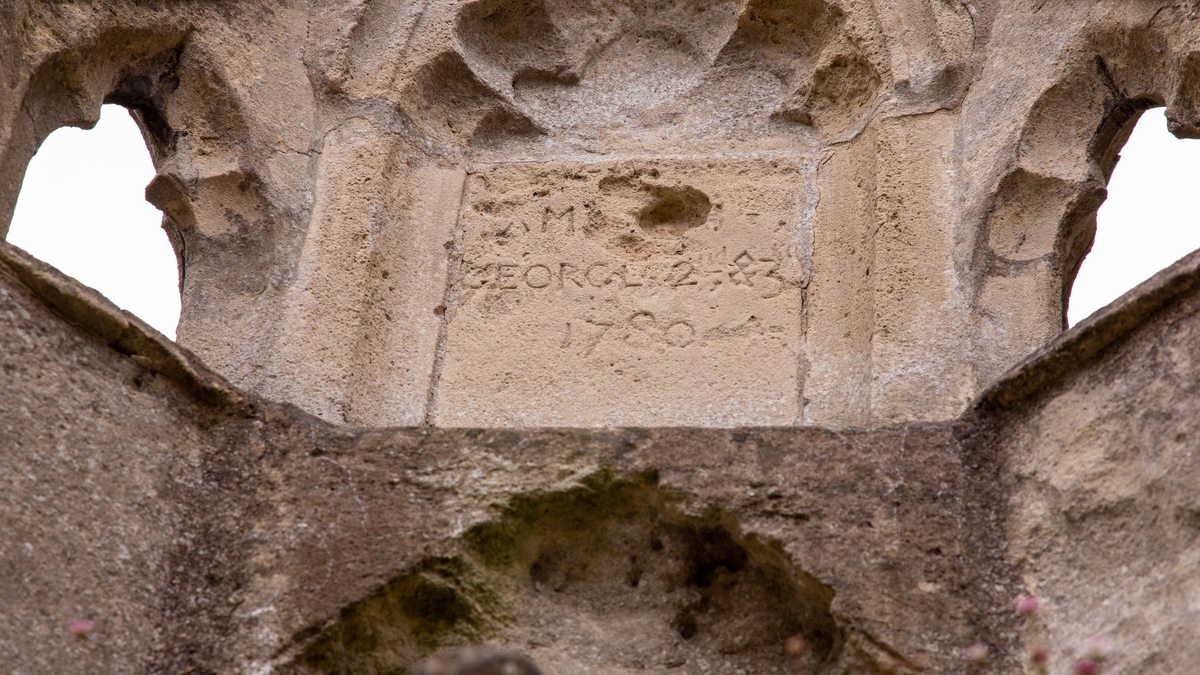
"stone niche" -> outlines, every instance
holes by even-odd
[[[480,166],[468,175],[460,229],[461,262],[448,296],[445,363],[438,383],[436,420],[448,426],[511,426],[615,424],[738,425],[786,425],[798,422],[804,286],[808,267],[799,242],[809,241],[808,223],[800,223],[800,169],[792,158],[735,160],[711,158],[559,164],[512,163]]]

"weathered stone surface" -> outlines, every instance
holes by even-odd
[[[1196,476],[1192,387],[1200,256],[1190,257],[1033,358],[980,398],[968,416],[953,424],[908,424],[869,432],[802,428],[537,431],[336,428],[291,408],[244,398],[142,324],[9,247],[3,247],[4,338],[5,527],[2,654],[17,672],[69,671],[80,661],[99,672],[397,672],[441,647],[482,640],[528,653],[546,672],[722,671],[804,667],[809,672],[959,672],[963,647],[978,638],[991,643],[1000,673],[1015,667],[1021,651],[1010,599],[1025,589],[1049,598],[1048,631],[1055,646],[1098,631],[1118,640],[1113,672],[1181,673],[1195,657],[1190,566],[1195,542],[1190,493]],[[85,641],[64,632],[68,620],[89,617],[98,627]],[[120,325],[146,338],[122,342],[105,337],[105,326]]]
[[[294,403],[328,421],[370,425],[810,424],[857,427],[954,417],[1009,367],[1062,331],[1065,297],[1092,236],[1095,215],[1120,147],[1142,109],[1166,104],[1174,133],[1190,137],[1200,126],[1194,69],[1196,30],[1185,5],[1124,2],[801,0],[786,2],[483,0],[468,2],[211,3],[27,2],[5,5],[0,104],[0,224],[7,222],[25,165],[40,141],[58,125],[93,123],[101,100],[125,104],[141,119],[159,174],[146,193],[163,211],[180,260],[183,307],[178,340],[243,389]],[[772,273],[781,293],[765,298],[757,285]],[[639,290],[625,276],[652,274]]]
[[[468,178],[461,232],[462,263],[447,306],[445,361],[438,378],[431,421],[442,426],[512,426],[617,424],[738,425],[785,425],[800,422],[802,295],[808,262],[798,257],[795,246],[800,170],[794,161],[774,160],[621,162],[616,164],[539,166],[525,164],[482,167]]]
[[[484,639],[522,650],[550,671],[601,672],[640,667],[656,671],[678,667],[767,670],[782,662],[786,639],[800,634],[811,649],[797,657],[818,670],[847,670],[895,660],[906,669],[951,666],[958,647],[974,635],[973,613],[957,585],[970,554],[962,545],[968,494],[952,426],[913,425],[876,432],[834,432],[816,429],[565,431],[345,430],[277,405],[209,396],[135,351],[128,357],[56,317],[19,279],[31,263],[8,247],[4,283],[9,311],[30,318],[5,325],[5,354],[41,354],[20,376],[6,367],[5,431],[13,439],[5,540],[18,542],[6,558],[18,571],[0,592],[35,628],[7,632],[3,650],[25,672],[42,672],[41,663],[100,652],[112,672],[201,669],[222,672],[394,672],[441,645]],[[72,574],[76,567],[123,567],[29,506],[49,501],[84,525],[96,516],[116,529],[100,542],[117,547],[137,530],[149,528],[118,594],[104,593],[101,579]],[[68,385],[109,402],[115,387],[141,415],[118,415],[67,397],[42,405],[48,391]],[[90,328],[118,315],[93,296],[87,310],[57,311]],[[99,628],[85,643],[63,634],[63,623],[78,614],[96,620]],[[77,361],[82,348],[53,349],[63,339],[89,344],[87,365]],[[73,470],[37,459],[53,446]],[[104,478],[119,462],[135,481]],[[63,418],[73,436],[47,441]],[[81,505],[95,498],[108,506],[93,516]],[[68,293],[88,294],[63,280]]]
[[[206,468],[221,444],[208,427],[205,402],[228,401],[214,379],[159,355],[176,348],[130,317],[100,309],[104,300],[34,263],[6,255],[0,266],[0,382],[5,393],[0,398],[0,530],[0,655],[10,672],[28,675],[56,672],[137,673],[167,647],[160,617],[164,607],[179,601],[173,594],[181,571],[178,553],[194,543],[199,532],[186,527],[196,521],[187,511],[188,496],[205,485]],[[97,623],[93,640],[78,640],[66,631],[69,620],[90,619]],[[200,545],[206,556],[227,560],[241,555],[210,536]],[[185,394],[152,373],[152,367],[185,383]],[[83,330],[65,324],[50,308],[83,326]],[[220,581],[205,596],[214,602]]]
[[[1047,599],[1046,627],[1051,644],[1073,647],[1092,635],[1111,635],[1118,649],[1114,672],[1188,673],[1197,657],[1196,636],[1191,630],[1199,596],[1194,572],[1200,552],[1195,481],[1200,472],[1199,397],[1196,390],[1200,375],[1200,254],[1193,254],[1139,288],[1037,357],[980,402],[995,427],[996,452],[1007,497],[1007,556],[1029,590]],[[1065,671],[1069,663],[1060,650],[1054,664]]]
[[[465,647],[444,655],[440,655],[422,663],[414,671],[414,675],[541,675],[540,670],[529,660],[518,653],[484,647]]]
[[[28,2],[0,3],[0,224],[7,223],[27,160],[55,127],[93,124],[103,100],[127,105],[139,119],[159,173],[147,189],[179,254],[183,315],[179,346],[10,246],[0,248],[0,659],[17,673],[398,673],[443,649],[484,642],[529,655],[544,672],[668,672],[960,673],[966,644],[989,643],[993,672],[1016,672],[1027,645],[1010,605],[1018,592],[1040,593],[1057,668],[1080,636],[1107,632],[1118,643],[1112,673],[1180,673],[1196,664],[1196,395],[1200,257],[1192,256],[1063,335],[1063,308],[1120,149],[1141,111],[1162,104],[1176,136],[1200,137],[1195,10],[1188,3],[868,0],[363,2]],[[68,621],[95,621],[85,640],[67,634]]]

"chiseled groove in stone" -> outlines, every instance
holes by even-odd
[[[442,306],[442,313],[439,323],[433,362],[431,366],[423,422],[424,426],[434,426],[437,420],[438,390],[445,362],[449,327],[459,303],[458,282],[461,272],[464,252],[463,239],[464,224],[462,215],[469,186],[469,167],[466,176],[462,182],[452,239],[446,252],[447,260],[446,275]]]

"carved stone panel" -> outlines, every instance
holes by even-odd
[[[801,232],[801,167],[795,158],[631,160],[588,164],[503,164],[480,167],[468,178],[456,254],[461,256],[447,307],[445,352],[437,390],[437,425],[793,424],[797,420],[802,352],[802,299],[809,234]]]

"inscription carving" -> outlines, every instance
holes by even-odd
[[[523,287],[535,290],[555,288],[560,290],[613,288],[619,290],[644,287],[677,288],[692,286],[715,288],[723,284],[761,288],[760,297],[769,298],[778,295],[787,283],[777,274],[781,266],[780,257],[776,254],[743,250],[732,256],[724,256],[728,262],[721,262],[722,256],[709,256],[701,262],[690,260],[641,262],[598,261],[589,263],[557,261],[512,262],[508,261],[466,262],[462,282],[469,289],[517,290]]]
[[[591,354],[601,342],[607,338],[620,341],[636,346],[646,346],[657,343],[679,348],[686,347],[695,340],[696,332],[695,327],[688,321],[676,319],[668,323],[660,322],[652,312],[640,311],[633,314],[618,324],[596,318],[586,318],[581,321],[567,321],[564,330],[564,337],[560,345],[562,349],[577,348],[583,355]]]
[[[595,410],[622,411],[620,419],[648,424],[792,424],[797,420],[803,302],[804,254],[796,242],[804,241],[802,172],[788,160],[704,158],[561,165],[498,164],[479,167],[468,179],[462,210],[452,312],[447,310],[446,359],[439,387],[439,414],[449,423],[471,425],[501,418],[517,425],[598,423]],[[754,391],[753,404],[731,392]]]

